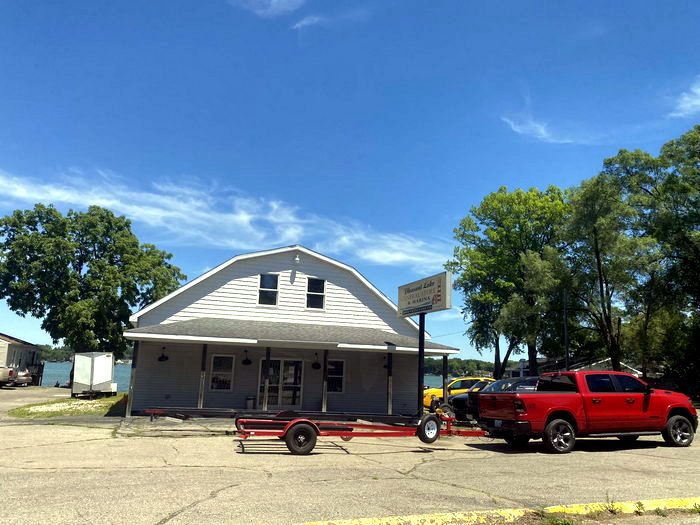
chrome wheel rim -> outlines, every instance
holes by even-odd
[[[561,423],[563,424],[557,424],[553,429],[551,437],[551,442],[554,447],[558,450],[565,450],[569,448],[571,444],[573,437],[571,430],[568,425]]]
[[[674,423],[671,429],[671,434],[673,441],[679,444],[684,444],[689,442],[691,434],[689,424],[683,420],[679,420]]]

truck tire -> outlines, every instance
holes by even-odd
[[[677,447],[689,447],[694,438],[694,434],[693,427],[689,420],[683,416],[679,415],[676,415],[669,418],[663,431],[662,430],[662,435],[667,444]]]
[[[309,423],[298,423],[289,429],[286,434],[285,439],[287,447],[292,454],[299,455],[306,455],[310,453],[315,446],[317,439],[316,430]]]
[[[569,452],[574,448],[575,442],[575,432],[573,427],[569,421],[562,419],[554,419],[546,425],[543,439],[544,445],[548,452],[560,454]]]
[[[421,441],[427,444],[433,443],[438,439],[440,432],[441,422],[435,414],[425,414],[420,421],[417,430],[417,435]]]
[[[505,438],[506,443],[513,448],[517,449],[521,449],[525,448],[530,440],[530,436],[518,435],[510,436]]]

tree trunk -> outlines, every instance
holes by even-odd
[[[532,342],[528,341],[527,345],[528,353],[529,371],[529,375],[539,375],[538,371],[537,354],[537,349],[536,342]]]
[[[494,378],[498,380],[502,375],[501,369],[500,350],[500,338],[497,333],[494,344]]]
[[[498,376],[498,379],[502,378],[510,356],[512,352],[517,346],[517,342],[512,339],[509,343],[508,348],[501,365]]]

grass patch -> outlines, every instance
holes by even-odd
[[[8,411],[8,415],[19,418],[47,418],[63,416],[88,415],[93,415],[111,417],[120,417],[124,416],[125,410],[125,404],[123,401],[125,393],[119,393],[115,396],[104,397],[95,399],[73,398],[57,400],[48,402],[23,406]]]

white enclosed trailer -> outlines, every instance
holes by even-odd
[[[101,352],[91,352],[87,353],[76,353],[74,357],[74,366],[72,390],[72,395],[74,396],[83,394],[106,393],[114,395],[117,391],[117,383],[112,382],[113,378],[113,354]]]

